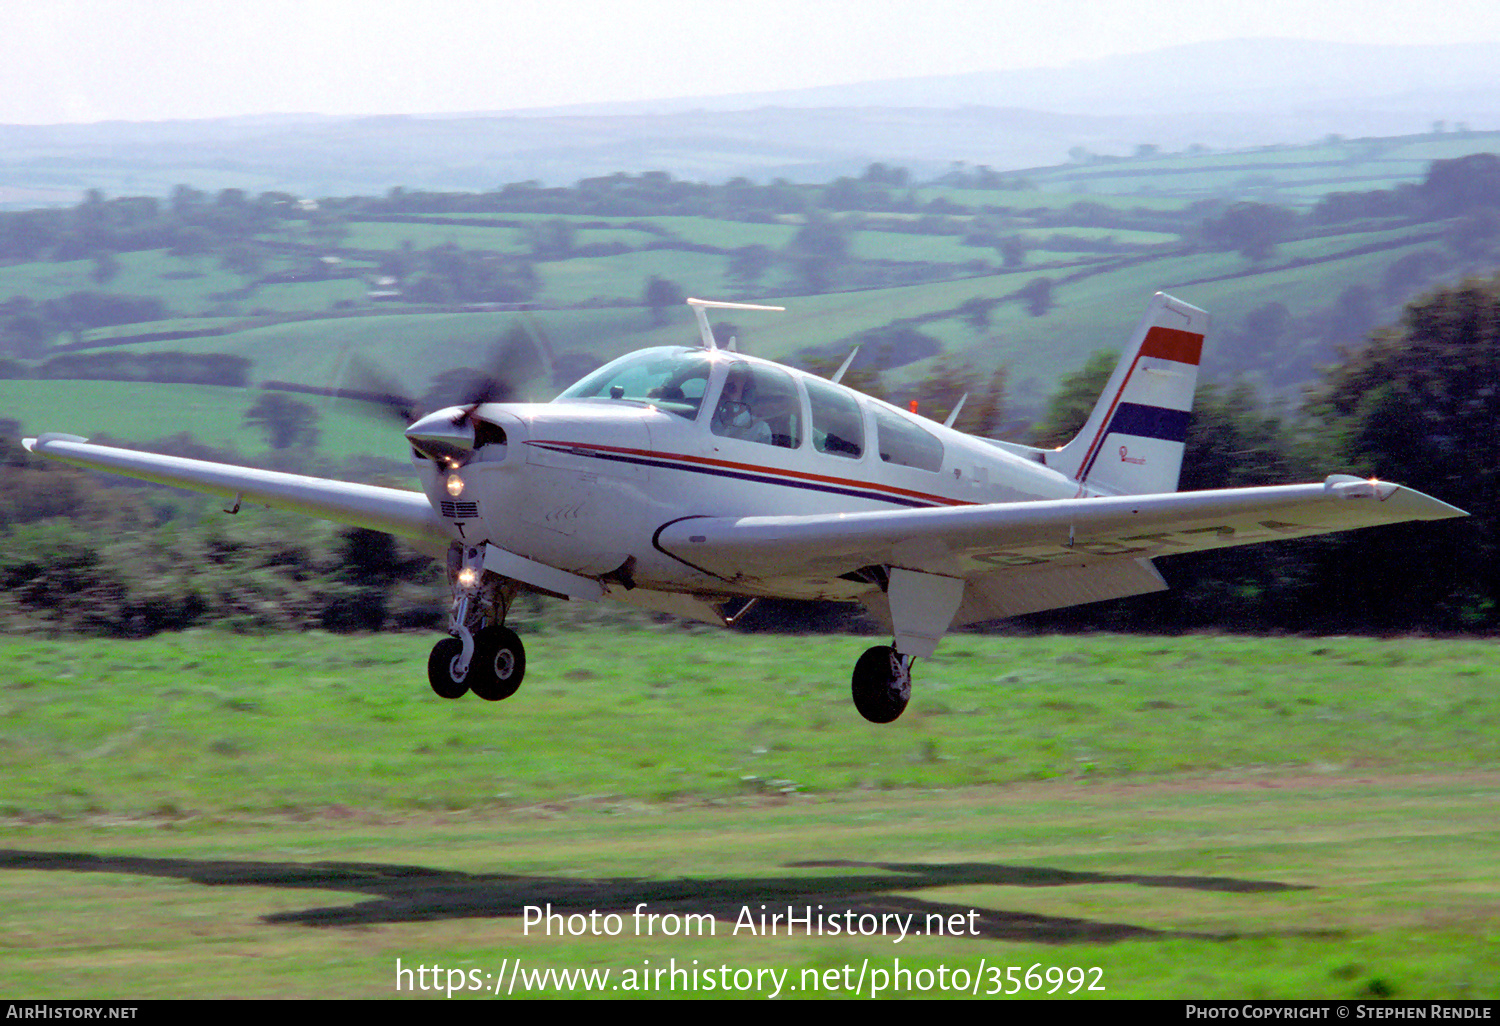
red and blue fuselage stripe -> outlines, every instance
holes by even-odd
[[[879,501],[909,508],[968,505],[973,502],[898,487],[831,476],[702,457],[594,444],[543,440],[533,440],[526,443],[553,452],[657,468]]]

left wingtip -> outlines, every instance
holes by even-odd
[[[1382,502],[1386,502],[1393,497],[1410,519],[1433,520],[1468,517],[1468,512],[1417,490],[1402,486],[1396,486],[1393,494],[1381,495]]]
[[[1324,480],[1324,489],[1345,499],[1374,498],[1392,510],[1400,510],[1403,520],[1435,520],[1470,516],[1468,512],[1410,487],[1375,478],[1360,478],[1352,475],[1334,474]]]

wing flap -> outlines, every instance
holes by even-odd
[[[971,576],[966,581],[962,601],[951,621],[950,627],[1009,618],[1029,613],[1165,590],[1167,584],[1149,560],[1119,559],[1068,567],[1002,571]],[[888,629],[894,628],[887,596],[876,588],[858,598],[875,619]]]
[[[1107,559],[1140,559],[1416,520],[1464,516],[1464,512],[1420,492],[1387,483],[1337,476],[1316,484],[861,513],[777,517],[691,518],[666,525],[658,534],[657,547],[684,562],[730,581],[762,580],[794,574],[817,576],[850,573],[874,564],[963,577],[1008,570],[1080,568]]]
[[[964,601],[953,621],[955,625],[1001,619],[1047,610],[1166,590],[1167,584],[1148,559],[1103,560],[1095,564],[1028,571],[1005,571],[969,579]]]
[[[422,493],[134,451],[93,444],[69,435],[47,435],[22,440],[27,450],[83,468],[106,471],[140,479],[276,507],[342,523],[398,535],[426,545],[445,548],[450,540],[444,525]]]

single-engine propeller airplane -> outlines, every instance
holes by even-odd
[[[967,435],[838,384],[849,362],[830,380],[719,346],[709,326],[707,309],[780,309],[693,299],[701,345],[647,349],[606,363],[547,403],[478,402],[428,413],[405,428],[422,493],[128,451],[57,433],[24,440],[28,450],[69,463],[280,508],[395,534],[446,562],[452,591],[449,630],[428,659],[429,684],[443,698],[506,699],[519,687],[527,667],[522,642],[506,625],[507,611],[522,589],[578,600],[608,599],[728,626],[761,596],[860,603],[891,630],[892,644],[869,647],[853,666],[852,696],[859,713],[872,722],[894,721],[909,703],[913,659],[929,656],[954,626],[1164,589],[1153,557],[1407,521],[1463,516],[1455,507],[1395,484],[1346,476],[1300,485],[1176,493],[1208,315],[1158,292],[1079,436],[1056,451]]]

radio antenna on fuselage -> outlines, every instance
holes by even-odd
[[[856,344],[844,361],[830,379],[834,383],[838,383],[853,362],[859,351],[860,346]]]
[[[968,393],[964,393],[952,410],[944,423],[946,427],[953,427],[968,397]]]
[[[727,309],[773,311],[784,311],[786,307],[743,303],[713,301],[689,297],[684,301],[694,309],[698,322],[702,344],[705,349],[715,350],[719,348],[714,338],[707,314],[707,309]],[[733,341],[729,348],[734,349]]]

